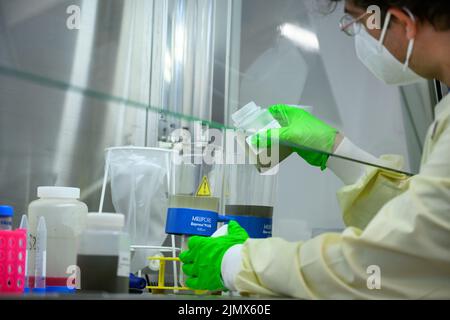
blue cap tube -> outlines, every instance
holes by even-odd
[[[14,212],[13,207],[5,205],[0,205],[0,230],[12,230],[12,220]]]

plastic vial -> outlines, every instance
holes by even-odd
[[[27,231],[26,244],[25,264],[25,289],[26,291],[29,287],[29,270],[28,266],[29,248],[29,244],[30,240],[29,237],[29,228],[27,215],[23,214],[20,223],[19,228]]]
[[[35,265],[35,269],[34,288],[41,289],[46,289],[46,273],[47,251],[47,229],[46,225],[45,218],[41,216],[39,220],[37,228],[36,244]]]
[[[1,205],[0,208],[0,230],[12,230],[12,226],[13,216],[14,212],[13,207],[5,205]]]
[[[129,287],[130,261],[130,243],[128,235],[122,231],[124,226],[124,215],[115,213],[89,213],[87,217],[87,228],[81,235],[77,258],[77,264],[81,278],[81,292],[88,292],[128,293]]]

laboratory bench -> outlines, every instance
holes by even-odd
[[[148,293],[136,294],[120,294],[98,293],[77,293],[73,294],[56,294],[42,295],[38,294],[16,295],[8,295],[0,296],[0,300],[134,300],[138,301],[145,300],[178,300],[205,301],[214,300],[212,301],[231,300],[235,301],[240,300],[286,300],[285,298],[263,297],[248,297],[240,296],[218,295],[192,295],[182,294],[178,295],[174,294],[152,294]]]

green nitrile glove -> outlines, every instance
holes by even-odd
[[[231,221],[228,225],[228,234],[226,235],[214,238],[210,237],[204,237],[194,236],[189,239],[188,244],[188,250],[181,253],[179,258],[183,263],[183,272],[187,275],[186,286],[192,289],[199,290],[208,290],[213,291],[226,290],[221,277],[221,265],[223,257],[228,249],[235,245],[244,243],[249,237],[246,231],[235,221]]]
[[[271,129],[263,133],[253,136],[251,143],[261,147],[270,147],[272,136],[274,141],[285,142],[331,153],[333,149],[338,130],[330,126],[309,113],[302,109],[285,105],[274,105],[268,109],[272,115],[279,123],[282,128],[278,129]],[[306,150],[299,148],[292,149],[310,164],[319,167],[324,171],[329,156],[325,154]]]

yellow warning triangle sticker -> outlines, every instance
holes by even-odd
[[[211,189],[208,180],[206,176],[204,176],[201,183],[198,188],[196,196],[210,197],[212,196],[211,191]]]

